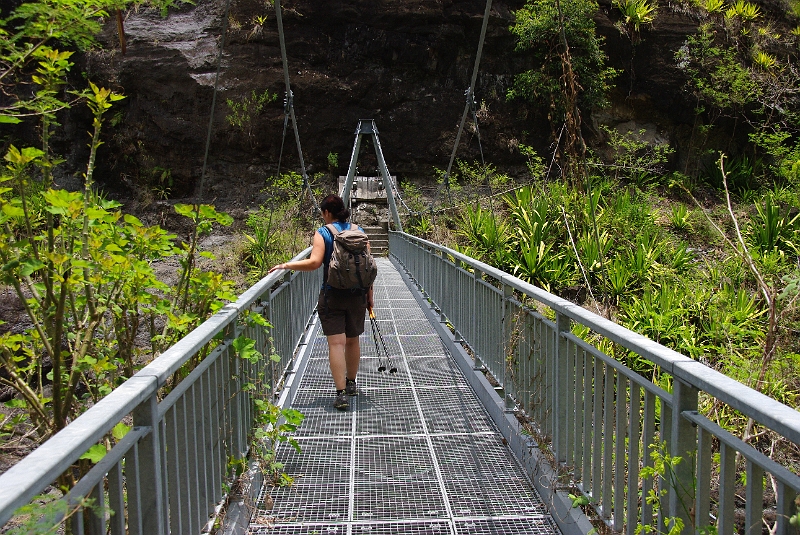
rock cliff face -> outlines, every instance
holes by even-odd
[[[452,148],[475,58],[485,4],[484,0],[287,0],[283,12],[289,68],[303,150],[309,172],[345,173],[359,119],[375,119],[389,170],[402,178],[433,177],[433,167],[445,168]],[[195,191],[202,170],[225,7],[225,0],[199,0],[196,5],[164,17],[147,11],[126,14],[127,53],[119,53],[115,29],[110,26],[105,38],[115,51],[87,56],[85,68],[92,80],[113,86],[126,95],[106,131],[102,173],[110,186],[169,186],[173,196],[189,196]],[[275,173],[282,146],[284,83],[276,21],[271,3],[260,0],[231,0],[203,197],[223,203],[232,196],[255,202],[266,177]],[[635,50],[613,25],[614,10],[607,4],[597,14],[598,31],[605,36],[611,65],[626,72],[619,79],[612,107],[584,120],[589,139],[600,121],[612,125],[623,122],[647,126],[654,134],[679,146],[693,114],[681,91],[682,81],[672,56],[698,22],[675,12],[660,17]],[[512,174],[526,168],[517,148],[521,142],[546,154],[550,130],[544,113],[521,102],[507,102],[504,96],[515,75],[528,66],[526,55],[515,52],[515,41],[508,29],[524,0],[496,0],[493,4],[476,91],[481,143],[487,161]],[[255,91],[276,93],[278,98],[253,117],[248,129],[235,128],[226,121],[228,99],[239,100]],[[480,159],[478,139],[472,128],[462,138],[457,157],[471,161]],[[299,169],[296,147],[290,129],[283,145],[282,170]],[[375,165],[372,148],[361,148],[360,174],[370,174]],[[329,168],[328,153],[338,154],[338,168]]]

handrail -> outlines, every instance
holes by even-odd
[[[745,531],[759,534],[763,522],[775,523],[775,534],[791,532],[790,518],[797,513],[795,499],[800,493],[800,477],[790,477],[790,471],[697,413],[703,399],[710,398],[733,409],[796,444],[800,444],[800,412],[675,351],[500,270],[451,249],[402,232],[392,231],[389,236],[391,256],[402,266],[452,332],[453,340],[463,344],[475,361],[474,367],[491,373],[508,408],[520,408],[538,433],[536,440],[516,451],[521,458],[535,462],[533,451],[546,446],[560,472],[570,477],[571,492],[582,493],[599,518],[615,531],[633,535],[640,524],[665,534],[678,517],[690,531],[701,532],[713,524],[721,535],[738,530],[735,506],[738,480],[745,465]],[[598,338],[634,353],[669,380],[660,384],[638,373],[572,332],[574,323],[587,328]],[[652,450],[663,444],[667,454],[682,460],[657,477],[640,478],[642,468],[653,467]],[[562,479],[542,483],[545,494],[554,491],[560,502],[570,504]],[[775,478],[777,491],[768,500],[763,488],[766,474]],[[720,457],[711,456],[712,441],[720,448]],[[533,478],[538,486],[540,472]]]
[[[269,300],[294,287],[301,295],[296,301],[303,304],[306,319],[311,315],[315,301],[311,297],[319,288],[319,272],[290,274],[285,269],[268,275],[246,291],[233,303],[228,304],[149,364],[0,476],[0,526],[4,525],[18,508],[27,503],[63,473],[126,416],[133,413],[135,426],[138,414],[148,413],[148,402],[157,408],[151,412],[157,427],[153,435],[163,434],[166,424],[162,419],[165,412],[174,409],[166,405],[158,412],[157,393],[170,377],[207,344],[221,333],[228,333],[225,340],[205,359],[210,360],[224,353],[233,353],[230,346],[234,329],[229,328],[243,311],[269,309]],[[228,395],[220,403],[227,404],[218,410],[226,422],[247,425],[252,419],[241,417],[233,418],[230,413],[237,411],[251,414],[246,400],[232,402],[231,398],[239,393],[232,390],[223,371],[234,364],[203,361],[207,367],[218,366],[213,379],[205,378],[199,395],[211,395],[212,383]],[[276,349],[284,366],[291,363],[292,353],[302,334],[294,331],[304,328],[306,320],[299,324],[296,317],[290,310],[281,319],[269,318],[276,332],[292,331],[288,337],[290,344]],[[230,431],[237,435],[232,438],[214,437],[217,441],[229,442],[247,434],[248,429]],[[157,521],[159,531],[166,534],[167,514],[163,513]],[[311,246],[292,259],[299,260],[310,256]],[[194,387],[186,378],[179,388],[185,391]],[[262,347],[267,345],[266,335],[254,334],[262,338]],[[203,511],[195,511],[202,518],[208,517]],[[160,474],[155,476],[166,481],[166,475]],[[162,460],[156,465],[164,467],[166,461]],[[290,300],[285,305],[291,308],[294,303]],[[149,533],[140,526],[140,532]],[[157,441],[166,440],[162,435]],[[214,489],[213,495],[222,490]],[[238,376],[229,380],[238,381]]]
[[[548,292],[505,272],[446,247],[405,233],[390,231],[390,233],[446,255],[472,268],[492,277],[501,283],[528,296],[627,349],[647,358],[670,374],[705,392],[710,394],[755,420],[771,427],[778,426],[784,428],[781,433],[793,442],[800,444],[800,413],[793,409],[703,364],[594,313],[576,304]]]

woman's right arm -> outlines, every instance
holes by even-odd
[[[317,231],[314,235],[311,254],[308,258],[302,260],[283,263],[274,266],[268,271],[271,273],[277,270],[282,269],[300,271],[313,271],[319,268],[323,263],[325,251],[325,243],[321,234]]]

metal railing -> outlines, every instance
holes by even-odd
[[[271,396],[290,364],[314,309],[321,282],[321,270],[305,273],[274,272],[243,293],[237,301],[226,306],[0,477],[0,527],[7,523],[14,512],[72,468],[75,462],[122,421],[132,421],[134,427],[80,479],[64,499],[73,507],[84,503],[85,498],[92,500],[91,510],[79,511],[71,517],[72,533],[160,535],[200,533],[223,496],[223,487],[230,475],[229,460],[247,455],[248,437],[254,423],[253,398]],[[232,345],[234,339],[243,335],[256,341],[256,349],[266,356],[276,353],[280,360],[263,359],[255,363],[238,357]],[[189,360],[210,349],[207,355],[179,383],[173,379]],[[244,322],[246,312],[258,312],[272,324],[270,331]],[[310,253],[310,247],[294,259],[303,259]]]
[[[794,501],[800,491],[800,477],[715,424],[697,410],[701,399],[728,406],[792,442],[800,445],[800,413],[708,367],[506,273],[447,248],[400,232],[390,233],[390,253],[401,264],[475,360],[475,367],[484,367],[499,383],[497,390],[506,397],[507,405],[523,409],[536,429],[538,445],[546,444],[558,472],[568,474],[567,488],[586,497],[599,518],[614,530],[633,535],[639,525],[650,526],[665,534],[680,518],[689,533],[715,526],[720,534],[739,532],[761,534],[765,521],[775,525],[775,534],[795,532],[788,519],[797,512]],[[666,379],[660,385],[671,385],[670,392],[630,369],[572,332],[590,330],[591,337],[644,358]],[[639,477],[643,469],[654,465],[649,449],[664,443],[667,454],[682,460],[651,479]],[[738,476],[745,471],[744,496],[736,496]]]

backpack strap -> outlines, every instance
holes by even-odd
[[[327,255],[327,243],[324,257],[329,261],[324,265],[323,280],[323,288],[325,289],[326,299],[326,308],[327,304],[328,272],[329,266],[330,256]],[[330,244],[331,250],[331,255],[332,257],[333,248],[336,235],[339,233],[338,229],[332,224],[326,224],[324,228],[328,230],[331,236],[331,240]]]

